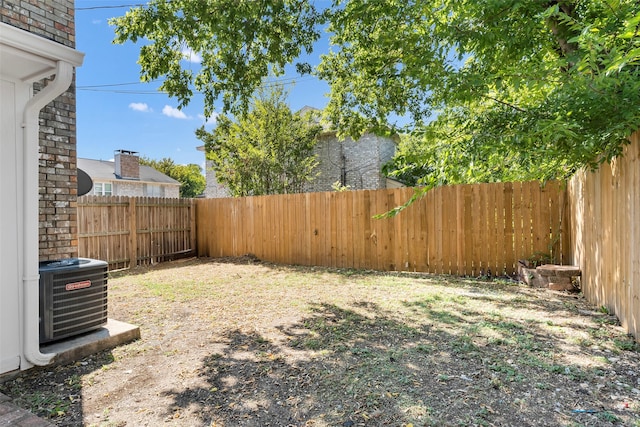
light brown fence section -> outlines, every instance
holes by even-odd
[[[94,196],[83,196],[78,199],[78,236],[79,256],[104,260],[108,262],[111,270],[131,267],[137,265],[146,265],[169,260],[188,255],[195,255],[195,211],[192,199],[145,198]]]
[[[517,260],[539,253],[551,254],[559,262],[568,258],[569,240],[565,235],[566,217],[565,192],[558,182],[551,182],[543,187],[537,182],[447,186],[434,189],[394,218],[374,219],[374,215],[384,213],[408,200],[413,193],[412,189],[310,193],[289,195],[197,200],[198,255],[216,257],[252,254],[261,259],[279,263],[365,269],[415,271],[463,275],[498,274],[514,274],[517,270]]]
[[[582,290],[588,300],[598,306],[606,306],[609,311],[616,314],[625,328],[640,340],[640,133],[635,133],[631,138],[631,144],[625,147],[623,156],[614,160],[611,164],[603,164],[596,173],[582,171],[575,175],[569,183],[568,192],[571,203],[572,233],[572,242],[574,262],[581,267],[582,275]]]

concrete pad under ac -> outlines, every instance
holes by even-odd
[[[109,349],[140,339],[140,330],[138,326],[133,325],[112,319],[108,319],[106,325],[94,331],[54,343],[44,345],[39,348],[42,353],[57,353],[53,364],[64,364],[78,360],[101,351]]]

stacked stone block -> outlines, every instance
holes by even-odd
[[[77,219],[76,122],[75,78],[70,88],[41,111],[39,119],[40,129],[40,165],[39,169],[40,195],[40,260],[46,260],[73,257],[77,256]],[[0,0],[0,21],[75,49],[74,0]],[[46,79],[34,85],[34,92],[41,90],[49,81]]]
[[[551,290],[562,291],[569,291],[577,289],[574,283],[578,282],[581,275],[581,271],[579,267],[567,265],[546,264],[535,267],[527,267],[524,261],[519,261],[519,274],[522,281],[532,287],[547,288]]]

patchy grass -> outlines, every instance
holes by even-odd
[[[257,263],[249,259],[223,260],[200,259],[176,262],[114,275],[110,280],[110,317],[141,325],[142,339],[69,365],[35,370],[0,386],[0,390],[22,405],[60,425],[122,426],[127,425],[226,426],[423,426],[512,425],[587,426],[640,425],[640,378],[637,343],[624,334],[613,316],[585,304],[580,296],[533,289],[509,282],[491,282],[425,275],[279,266]]]

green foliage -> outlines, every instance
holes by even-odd
[[[348,191],[352,188],[351,187],[350,185],[342,185],[340,181],[336,181],[332,184],[331,189],[337,192],[343,192]]]
[[[410,118],[409,132],[425,147],[417,154],[407,150],[387,172],[428,187],[445,183],[472,182],[512,179],[545,179],[566,177],[582,166],[594,167],[620,153],[629,135],[640,127],[640,9],[636,0],[553,0],[544,2],[509,0],[416,2],[393,0],[335,0],[319,12],[311,0],[249,1],[223,0],[152,0],[145,6],[135,8],[122,17],[114,19],[117,43],[145,38],[150,42],[141,47],[142,80],[165,77],[162,88],[186,106],[196,89],[205,95],[205,115],[211,115],[215,101],[221,96],[224,113],[246,111],[248,100],[269,73],[279,74],[305,52],[310,53],[323,28],[331,34],[331,49],[316,67],[297,63],[299,72],[312,72],[331,86],[326,115],[342,133],[357,137],[366,130],[380,129],[395,116]],[[180,63],[186,46],[202,55],[202,66],[197,71]]]
[[[205,144],[207,157],[212,163],[217,180],[228,188],[233,196],[297,193],[303,191],[303,185],[314,177],[313,171],[317,164],[316,157],[313,153],[317,137],[321,130],[314,117],[310,114],[304,116],[291,112],[286,102],[286,92],[280,87],[276,87],[267,93],[262,93],[254,102],[247,114],[240,116],[236,122],[223,115],[218,117],[218,125],[212,132],[208,132],[202,127],[195,133]]]
[[[383,165],[382,170],[383,174],[404,184],[412,187],[420,185],[425,181],[425,177],[433,175],[436,171],[436,161],[438,160],[430,150],[432,146],[423,143],[421,138],[416,137],[416,134],[405,134],[400,136],[400,142],[398,145],[396,153],[392,160]]]
[[[549,264],[554,264],[555,261],[551,254],[543,252],[537,252],[527,258],[530,268],[535,268],[542,265]]]
[[[206,178],[202,173],[202,169],[199,165],[193,164],[189,164],[187,165],[176,165],[172,170],[170,176],[180,182],[181,182],[180,193],[180,197],[191,198],[196,197],[202,194],[206,186]]]
[[[619,154],[629,134],[640,127],[640,56],[638,31],[639,11],[636,2],[624,1],[607,4],[600,2],[549,2],[551,6],[545,10],[539,3],[493,1],[475,5],[464,2],[449,24],[443,20],[452,8],[445,8],[433,18],[434,32],[448,41],[459,55],[452,59],[450,49],[434,60],[447,69],[441,72],[434,64],[437,77],[447,79],[442,83],[428,81],[423,86],[442,107],[436,120],[409,136],[409,149],[401,149],[387,173],[400,175],[424,165],[430,166],[415,183],[429,187],[449,183],[484,182],[515,180],[565,178],[581,166],[597,167],[599,163]],[[409,54],[416,62],[420,55],[433,59],[419,49]],[[455,34],[461,28],[477,29]],[[420,150],[411,149],[417,145],[421,146]]]
[[[140,51],[141,80],[146,81],[166,77],[160,89],[179,99],[179,106],[184,108],[188,104],[195,91],[203,93],[205,101],[205,116],[210,117],[214,110],[214,102],[222,95],[224,107],[223,112],[237,112],[246,111],[251,97],[269,74],[282,75],[285,65],[292,62],[304,52],[310,53],[314,42],[321,36],[315,25],[321,21],[321,15],[310,2],[305,0],[253,1],[223,0],[151,0],[144,6],[132,8],[122,17],[112,19],[110,23],[115,26],[115,43],[146,40]],[[201,55],[201,68],[197,71],[183,65],[185,47]],[[298,64],[299,69],[309,69],[308,64]]]
[[[164,158],[160,160],[151,159],[144,156],[139,158],[139,164],[144,165],[151,167],[156,170],[170,177],[170,173],[175,166],[175,162],[169,158]]]
[[[616,347],[621,350],[628,351],[637,351],[640,349],[640,345],[635,341],[633,337],[627,337],[624,339],[615,339],[614,337],[613,341]]]
[[[202,193],[206,186],[206,178],[203,176],[201,167],[195,164],[181,165],[176,165],[172,159],[168,158],[164,158],[160,160],[155,160],[144,157],[140,157],[140,164],[149,166],[180,182],[181,183],[180,192],[180,197],[189,198],[196,197]]]

